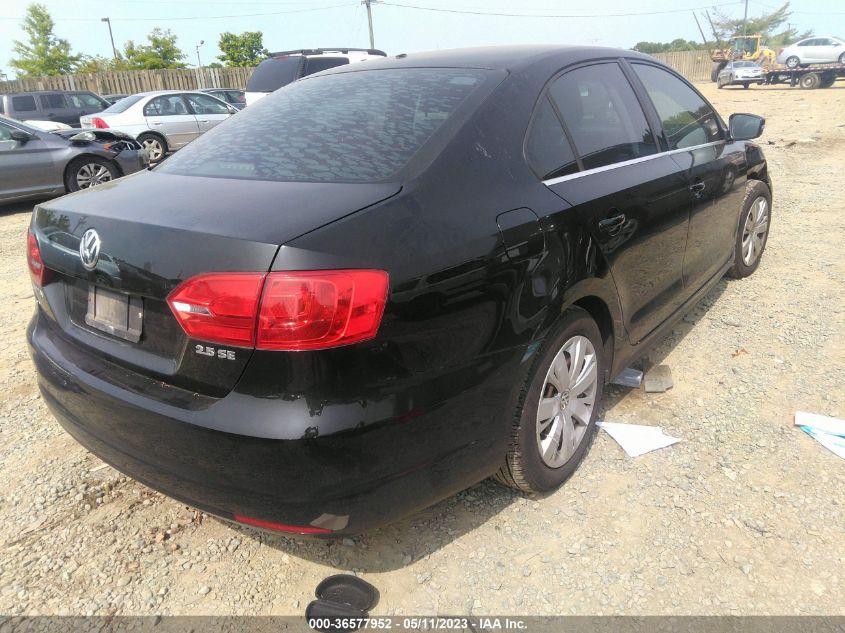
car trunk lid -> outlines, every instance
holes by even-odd
[[[43,288],[49,311],[69,343],[104,359],[120,373],[128,370],[170,385],[217,397],[227,394],[235,384],[251,354],[251,349],[215,346],[187,338],[165,300],[178,283],[203,272],[266,272],[270,267],[280,244],[398,193],[399,185],[280,182],[236,180],[144,172],[39,205],[35,210],[33,224],[45,266],[51,271],[52,281]],[[87,231],[95,231],[100,244],[96,265],[86,268],[81,251]]]

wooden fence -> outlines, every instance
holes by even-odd
[[[186,90],[201,88],[244,88],[254,68],[229,67],[225,68],[207,68],[197,69],[114,71],[55,76],[46,76],[12,80],[0,82],[0,93],[7,92],[53,90],[89,90],[99,94],[129,94],[148,91],[173,89]]]
[[[115,71],[56,76],[45,76],[0,82],[0,93],[7,92],[49,90],[89,90],[99,94],[128,94],[147,91],[172,89],[185,90],[200,88],[244,88],[253,68],[199,68],[198,69]],[[711,61],[706,51],[685,51],[670,53],[659,53],[654,56],[676,69],[691,81],[710,81]]]
[[[657,58],[675,69],[689,80],[695,82],[709,82],[712,63],[707,50],[699,50],[695,51],[690,51],[663,53],[654,54],[653,57]]]

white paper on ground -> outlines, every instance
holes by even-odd
[[[845,458],[845,420],[820,415],[806,412],[798,411],[795,415],[795,424],[821,444],[840,457]]]
[[[636,457],[652,451],[672,445],[683,440],[665,434],[660,427],[608,422],[598,422],[598,425],[608,433],[622,448],[629,456]]]

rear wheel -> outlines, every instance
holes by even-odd
[[[736,238],[733,267],[727,272],[729,276],[735,278],[743,278],[751,275],[757,268],[767,243],[771,219],[771,192],[765,183],[758,181],[753,181],[747,185],[746,194],[743,204],[742,211]]]
[[[792,69],[797,68],[800,64],[800,59],[796,56],[791,56],[786,59],[786,66]]]
[[[820,88],[826,88],[830,87],[835,83],[836,77],[835,73],[829,72],[831,73],[824,73],[821,77]]]
[[[750,87],[750,83],[746,82],[741,85],[743,85],[743,89],[748,89]]]
[[[540,493],[555,489],[571,476],[584,457],[591,441],[602,395],[605,366],[601,336],[595,321],[583,309],[573,308],[563,314],[559,323],[538,353],[519,399],[520,404],[514,415],[510,447],[504,463],[496,477],[500,482],[525,492]]]
[[[146,151],[151,164],[159,162],[166,156],[168,149],[167,143],[165,139],[157,134],[146,133],[140,135],[137,140],[139,141]]]
[[[116,166],[105,159],[94,156],[84,156],[73,160],[68,166],[66,173],[65,184],[68,191],[73,192],[92,187],[118,178],[120,174]]]
[[[845,52],[844,52],[839,56],[838,61],[838,63],[841,64],[845,64]]]
[[[810,72],[800,78],[799,84],[802,89],[815,89],[821,87],[821,78],[819,74],[814,72]]]

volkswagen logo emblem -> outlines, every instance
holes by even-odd
[[[79,251],[81,261],[84,267],[88,270],[92,270],[96,267],[99,257],[101,242],[98,233],[93,229],[88,229],[83,233],[80,244]]]

